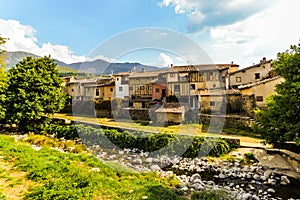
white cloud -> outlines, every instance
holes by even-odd
[[[291,44],[295,44],[298,43],[300,36],[300,26],[297,26],[300,15],[298,9],[300,5],[300,1],[294,0],[285,0],[269,8],[242,21],[230,25],[213,27],[210,30],[211,41],[210,42],[211,47],[207,46],[209,53],[215,60],[219,61],[237,58],[235,61],[240,63],[243,68],[257,62],[264,56],[268,58],[276,59],[277,53],[282,52],[289,48]]]
[[[160,53],[158,58],[157,65],[159,67],[167,67],[171,65],[172,63],[173,65],[173,59],[169,56],[164,53]]]
[[[174,11],[178,14],[181,14],[186,13],[192,11],[200,5],[198,0],[164,0],[158,4],[160,5],[158,6],[162,7],[166,6],[164,7],[172,6],[174,7]]]
[[[189,23],[191,23],[193,25],[197,25],[202,23],[205,18],[205,15],[198,10],[196,10],[194,11],[189,14],[188,15]]]
[[[51,44],[52,43],[45,43],[40,46],[38,44],[38,40],[35,35],[37,31],[33,27],[21,24],[19,21],[13,20],[6,20],[0,19],[0,27],[1,33],[0,31],[1,36],[9,39],[4,46],[6,51],[23,51],[32,53],[41,56],[46,56],[51,55],[52,58],[62,61],[69,64],[69,63],[80,62],[88,60],[93,60],[96,58],[91,58],[84,56],[80,56],[74,55],[74,53],[70,50],[68,46]],[[114,60],[105,57],[101,55],[97,57],[110,62]]]
[[[203,1],[195,0],[164,0],[158,4],[161,7],[165,7],[172,6],[176,14],[181,14],[185,13],[188,19],[187,28],[188,32],[196,32],[204,29],[207,27],[212,27],[222,25],[228,25],[247,18],[269,7],[279,0],[266,0],[262,1],[256,0],[228,0],[224,1],[216,0]]]
[[[181,57],[178,56],[174,59],[178,62],[185,62],[185,60]]]

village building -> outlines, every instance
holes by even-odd
[[[150,112],[149,116],[136,116],[140,119],[145,118],[150,119],[157,123],[181,123],[189,117],[184,114],[194,113],[191,115],[210,114],[239,114],[253,116],[253,110],[257,107],[264,108],[269,95],[275,93],[275,85],[284,81],[282,77],[276,76],[272,70],[271,61],[264,58],[259,63],[243,69],[238,70],[239,65],[233,63],[225,64],[171,66],[168,70],[146,71],[144,69],[140,72],[122,72],[111,76],[88,79],[77,79],[74,77],[64,77],[65,93],[73,97],[74,101],[87,101],[92,100],[100,102],[113,99],[128,100],[128,107],[123,109],[128,109],[131,115],[140,111]]]
[[[200,101],[203,103],[200,98],[202,92],[203,93],[207,94],[207,90],[224,90],[226,82],[226,76],[230,73],[235,71],[238,69],[238,65],[232,63],[230,64],[204,65],[180,66],[173,66],[168,72],[166,78],[168,90],[169,97],[180,98],[182,102],[185,102],[189,104],[191,109],[199,109],[201,105],[200,106]]]
[[[241,106],[242,100],[240,91],[236,89],[227,90],[223,90],[221,89],[219,90],[208,90],[201,92],[200,105],[201,105],[200,110],[201,113],[208,114],[225,114],[240,113],[242,108]]]
[[[158,101],[162,100],[166,97],[168,96],[168,89],[166,81],[166,77],[167,73],[165,72],[159,74],[158,75],[157,79],[153,80],[152,83],[152,100],[156,100]]]
[[[275,76],[275,77],[270,78],[255,82],[250,84],[244,85],[239,86],[238,88],[240,91],[242,95],[243,99],[243,109],[246,113],[248,115],[253,116],[253,110],[257,107],[261,108],[265,108],[267,103],[267,98],[271,95],[276,93],[275,90],[275,86],[280,83],[284,82],[284,78],[283,78],[279,76]]]
[[[228,84],[230,87],[231,88],[237,88],[238,86],[252,83],[268,78],[270,78],[270,73],[272,70],[272,65],[271,67],[272,60],[266,60],[265,56],[260,62],[260,63],[252,65],[252,66],[241,69],[237,71],[231,72],[228,77],[229,77],[229,81]]]
[[[160,73],[162,73],[167,72],[162,70],[155,71],[151,71],[147,72],[144,70],[141,72],[132,72],[130,76],[129,77],[129,94],[132,100],[134,109],[135,108],[147,108],[151,107],[152,97],[152,87],[153,81],[155,81]]]
[[[131,73],[129,72],[122,72],[114,75],[115,83],[115,98],[128,99],[130,98],[129,91],[129,77]]]
[[[77,79],[74,77],[63,77],[65,85],[64,93],[70,96],[71,96],[73,101],[86,101],[102,99],[109,99],[113,97],[114,95],[114,88],[113,79],[110,77],[100,77],[89,79]]]

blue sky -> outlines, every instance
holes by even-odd
[[[263,57],[275,59],[278,52],[285,51],[292,44],[296,44],[300,38],[300,26],[298,25],[300,1],[296,0],[209,0],[98,0],[75,1],[67,0],[60,1],[56,0],[47,1],[27,0],[0,0],[0,35],[10,38],[5,47],[9,51],[26,51],[41,55],[48,55],[68,63],[92,59],[91,54],[98,45],[108,40],[113,40],[115,36],[131,30],[151,27],[155,27],[169,30],[191,39],[203,49],[215,63],[228,63],[233,61],[243,67],[257,63]],[[164,66],[171,64],[188,64],[187,59],[171,52],[175,46],[170,45],[169,49],[141,49],[118,58],[111,57],[104,51],[97,57],[112,61],[133,62],[140,62],[151,65]],[[177,39],[174,43],[180,43],[185,40]],[[178,52],[177,48],[172,52]],[[124,42],[120,42],[121,47]]]

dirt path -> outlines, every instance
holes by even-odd
[[[1,157],[0,158],[0,198],[2,194],[2,196],[3,197],[4,196],[10,200],[15,200],[22,199],[29,188],[34,185],[34,183],[26,178],[26,173],[16,169],[12,166],[12,164],[6,161]]]

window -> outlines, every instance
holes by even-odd
[[[110,88],[110,92],[113,92],[113,88]]]
[[[170,77],[175,77],[175,73],[170,73]]]
[[[260,79],[260,73],[255,73],[255,79]]]
[[[140,86],[140,90],[144,90],[144,86]]]
[[[99,96],[100,94],[100,93],[99,89],[96,89],[96,96]]]
[[[256,101],[258,102],[262,102],[263,100],[263,96],[256,96]]]
[[[236,82],[241,82],[242,78],[241,80],[241,77],[236,77]]]
[[[200,73],[199,81],[202,82],[204,81],[204,74],[205,73],[201,72]]]
[[[124,90],[123,89],[122,87],[119,87],[119,90],[120,92]]]
[[[152,86],[150,85],[148,85],[147,89],[150,90],[152,90]]]
[[[195,90],[195,84],[191,84],[190,87],[191,90]]]
[[[210,101],[210,106],[215,106],[215,101]]]
[[[133,89],[132,85],[131,87],[130,85],[129,90],[132,91]]]
[[[74,92],[74,89],[70,90],[73,92]]]
[[[119,78],[117,78],[117,81],[119,81]]]
[[[209,72],[208,75],[208,80],[211,81],[213,80],[213,72]]]
[[[175,92],[180,92],[180,85],[174,85],[174,88]]]
[[[156,88],[155,91],[157,93],[161,92],[160,91],[160,88]]]

